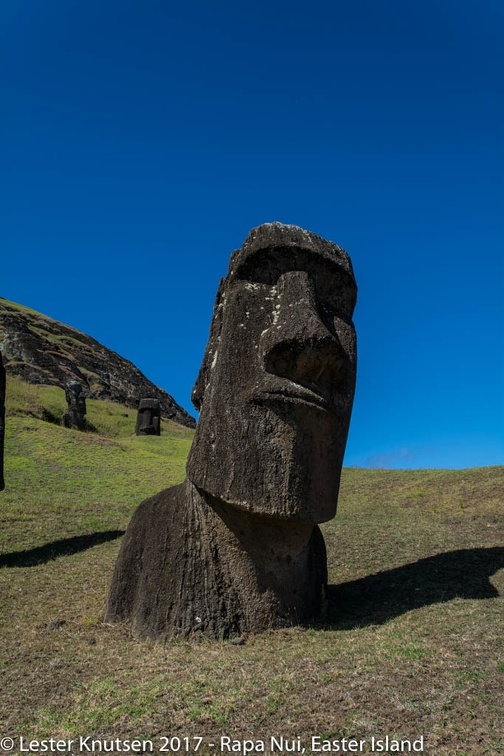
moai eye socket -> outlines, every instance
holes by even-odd
[[[356,288],[354,279],[347,269],[341,265],[338,259],[332,260],[326,256],[318,255],[311,250],[289,247],[274,247],[259,250],[247,257],[236,272],[236,278],[254,283],[260,283],[272,286],[276,285],[283,274],[290,271],[304,271],[309,270],[316,289],[316,294],[321,310],[329,320],[336,315],[350,321],[355,306],[356,296]]]

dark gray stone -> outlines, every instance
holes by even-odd
[[[230,637],[303,622],[322,613],[327,577],[325,545],[318,524],[332,518],[336,512],[341,470],[355,386],[356,342],[352,318],[357,291],[349,257],[340,247],[298,227],[274,223],[255,228],[231,258],[228,273],[219,286],[207,349],[193,393],[193,402],[201,414],[187,466],[187,478],[184,484],[161,492],[139,506],[124,537],[107,602],[106,617],[108,621],[129,621],[139,636],[163,639],[200,633],[216,637]]]
[[[85,417],[86,413],[85,391],[83,386],[76,381],[70,381],[67,385],[65,393],[68,409],[63,418],[63,425],[66,427],[81,430],[85,430],[86,426],[86,421]]]
[[[158,399],[152,398],[145,398],[140,400],[138,408],[136,427],[135,431],[136,435],[160,435],[160,403]]]

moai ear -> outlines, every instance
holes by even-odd
[[[206,389],[210,381],[211,373],[211,368],[217,352],[221,334],[224,303],[224,290],[227,283],[227,279],[223,278],[220,282],[216,298],[210,330],[210,334],[199,373],[191,394],[191,400],[197,411],[200,411],[202,406]]]

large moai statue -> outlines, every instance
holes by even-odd
[[[0,491],[5,489],[4,472],[4,446],[5,424],[5,407],[6,385],[6,375],[1,352],[0,353]]]
[[[272,223],[255,228],[231,258],[228,272],[218,291],[209,340],[192,398],[201,415],[188,460],[186,482],[147,499],[138,507],[124,537],[107,600],[106,619],[113,622],[128,621],[137,635],[161,640],[200,633],[219,638],[296,624],[321,615],[327,579],[325,544],[318,524],[333,518],[336,512],[342,463],[350,418],[356,376],[356,341],[352,318],[357,289],[350,260],[342,248],[298,227]]]
[[[160,400],[153,398],[145,398],[140,400],[139,404],[135,431],[136,435],[160,435]]]
[[[65,395],[68,407],[67,411],[63,417],[63,425],[68,428],[72,428],[82,430],[86,429],[86,419],[85,421],[86,410],[85,391],[83,386],[77,381],[70,381],[67,385]]]

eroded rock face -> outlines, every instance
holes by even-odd
[[[300,623],[321,613],[327,577],[325,546],[318,524],[334,517],[355,385],[356,343],[352,317],[357,293],[349,257],[340,247],[298,227],[274,223],[255,228],[231,258],[228,274],[219,287],[208,345],[193,393],[193,404],[202,412],[187,465],[187,482],[162,492],[140,505],[126,533],[116,567],[107,605],[107,620],[129,620],[140,637],[164,638],[201,632],[217,637]]]
[[[154,398],[145,398],[140,400],[139,404],[135,431],[136,435],[160,435],[160,401]]]
[[[5,489],[4,472],[4,444],[5,422],[5,403],[6,381],[6,377],[1,351],[0,353],[0,490]]]

